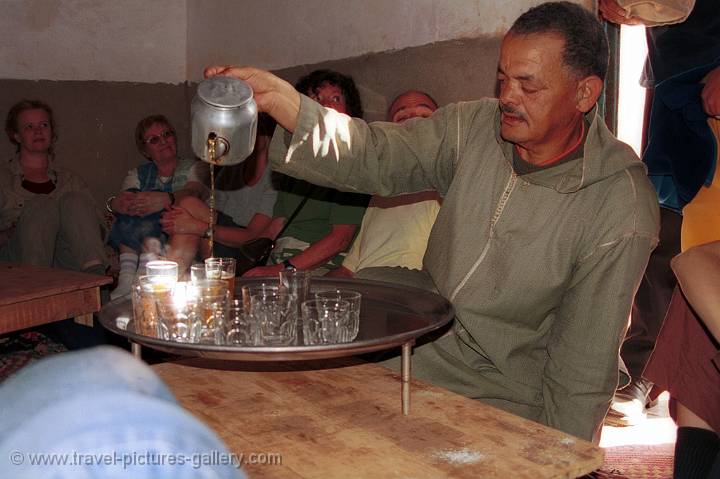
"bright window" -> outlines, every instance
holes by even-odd
[[[642,130],[645,100],[645,89],[639,83],[647,51],[644,26],[630,26],[622,25],[620,36],[620,51],[618,109],[618,138],[632,147],[639,156],[642,142]]]

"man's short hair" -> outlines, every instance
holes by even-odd
[[[436,110],[439,108],[438,104],[433,97],[421,90],[405,90],[405,91],[396,96],[391,102],[386,115],[387,117],[387,121],[392,121],[392,117],[394,113],[395,104],[403,97],[409,93],[417,93],[426,97],[430,102],[432,107]]]
[[[609,52],[607,39],[601,23],[596,16],[586,9],[579,5],[565,1],[544,3],[530,9],[519,17],[514,23],[508,32],[509,34],[522,35],[541,33],[558,33],[565,41],[563,56],[564,63],[580,77],[594,75],[604,80],[607,73]]]
[[[326,83],[340,88],[345,100],[348,114],[353,117],[362,118],[364,114],[359,92],[352,77],[330,70],[324,69],[322,70],[316,70],[301,78],[297,82],[295,86],[296,90],[301,93],[306,94],[314,91]]]
[[[58,137],[52,109],[49,105],[39,100],[33,100],[23,99],[15,104],[11,107],[6,118],[5,130],[10,142],[16,146],[16,151],[20,152],[20,143],[17,142],[14,135],[19,132],[18,117],[22,111],[39,109],[43,110],[47,113],[52,133],[50,152],[52,153],[53,147]]]
[[[417,90],[408,90],[399,94],[393,99],[388,108],[386,115],[388,117],[388,121],[391,121],[391,117],[393,113],[393,108],[398,100],[406,95],[410,93],[415,93],[420,94],[426,97],[431,101],[432,105],[435,109],[440,108],[437,102],[432,96],[427,93],[423,91]]]

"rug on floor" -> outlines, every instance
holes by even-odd
[[[0,382],[28,364],[48,355],[67,351],[65,346],[52,340],[39,332],[33,331],[28,331],[21,333],[14,333],[0,338]]]
[[[605,459],[603,470],[611,470],[633,479],[667,479],[672,478],[674,458],[674,444],[660,444],[656,445],[630,445],[605,448]]]

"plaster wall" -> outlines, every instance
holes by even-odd
[[[4,124],[6,114],[12,105],[21,98],[41,99],[52,106],[57,126],[58,140],[56,144],[55,162],[78,173],[89,185],[99,205],[103,205],[107,197],[117,192],[124,177],[129,169],[147,161],[136,149],[133,135],[137,122],[145,116],[156,113],[164,113],[179,131],[179,150],[181,154],[189,155],[189,90],[187,85],[145,84],[122,82],[76,81],[43,81],[1,80],[0,85],[0,110]],[[4,138],[0,139],[0,162],[14,155],[14,147],[3,133]]]
[[[180,83],[185,81],[187,43],[187,10],[186,0],[18,0],[0,0],[0,78],[33,80],[104,81],[116,81]]]
[[[450,40],[483,37],[500,37],[517,16],[530,7],[539,4],[543,0],[371,0],[355,1],[305,0],[301,2],[294,0],[246,0],[242,2],[231,0],[188,0],[188,80],[200,80],[203,68],[209,64],[235,64],[254,65],[269,69],[278,69],[357,56],[369,53],[396,50]],[[589,7],[593,5],[592,0],[577,0]]]
[[[394,2],[304,0],[303,11],[292,12],[300,3],[287,0],[261,1],[195,0],[0,0],[0,101],[2,119],[12,104],[24,97],[44,100],[54,108],[59,127],[56,161],[84,176],[99,203],[117,190],[127,170],[146,160],[135,149],[132,133],[138,120],[148,114],[164,113],[177,127],[180,152],[189,156],[189,105],[204,65],[216,62],[253,63],[273,69],[291,82],[315,68],[331,68],[352,75],[359,86],[368,120],[384,119],[388,103],[396,94],[411,88],[426,90],[441,104],[493,95],[498,51],[502,33],[519,13],[538,0],[448,0],[440,3],[429,0],[398,0]],[[13,155],[14,147],[6,140],[0,140],[0,160]]]

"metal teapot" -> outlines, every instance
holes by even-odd
[[[232,165],[244,161],[254,149],[257,126],[257,107],[253,97],[253,91],[247,83],[235,78],[223,76],[215,76],[202,81],[198,86],[196,94],[191,103],[192,148],[196,156],[205,162],[221,165]]]

